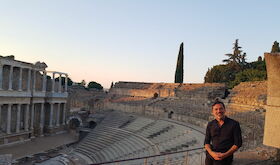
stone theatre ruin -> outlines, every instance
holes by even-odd
[[[67,85],[62,85],[62,77],[66,77],[64,84],[67,84],[67,79],[68,75],[66,73],[50,71],[46,71],[47,65],[44,63],[38,62],[34,64],[15,60],[14,56],[0,56],[0,146],[2,146],[27,141],[34,137],[43,136],[46,134],[52,134],[58,132],[64,131],[66,120],[66,102],[68,94],[67,91]]]

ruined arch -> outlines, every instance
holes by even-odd
[[[98,122],[94,119],[88,119],[87,122],[88,123],[88,127],[92,129],[96,127]]]
[[[75,128],[83,126],[83,124],[82,119],[78,116],[71,116],[71,118],[70,116],[66,122],[70,129],[75,129]]]

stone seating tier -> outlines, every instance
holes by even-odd
[[[190,148],[191,147],[197,145],[197,141],[195,140],[195,136],[190,136],[191,128],[161,120],[153,120],[142,117],[138,117],[134,115],[132,120],[126,125],[120,128],[123,122],[116,122],[126,119],[131,119],[131,115],[113,111],[109,114],[107,114],[104,120],[83,139],[71,153],[74,157],[76,153],[78,158],[85,157],[84,161],[88,163],[98,163],[108,161],[118,160],[130,158],[134,158],[154,155],[170,151],[178,151]],[[108,127],[110,121],[114,123],[114,127]],[[105,126],[101,125],[106,121]],[[142,122],[146,124],[138,124]],[[115,123],[119,123],[119,125],[115,125]]]

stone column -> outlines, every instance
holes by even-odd
[[[52,103],[50,103],[50,113],[49,124],[49,128],[52,128],[53,126],[53,108],[54,104]]]
[[[46,88],[47,78],[46,71],[43,71],[43,79],[42,92],[46,92]]]
[[[12,90],[13,78],[13,67],[11,64],[9,74],[9,86],[8,90]]]
[[[65,87],[64,92],[67,92],[68,88],[68,75],[66,73],[65,82]]]
[[[3,86],[3,66],[4,65],[0,64],[0,90],[2,90]]]
[[[28,74],[27,87],[27,91],[30,92],[31,76],[31,69],[28,70]]]
[[[64,103],[63,106],[63,119],[62,124],[65,125],[66,121],[66,103]]]
[[[280,53],[265,53],[265,57],[267,72],[267,102],[265,118],[264,137],[263,143],[266,145],[278,148],[280,149],[280,134],[279,130],[280,126],[280,119],[279,121],[280,113],[280,84],[279,86],[280,80]],[[280,161],[280,153],[277,157]]]
[[[7,119],[6,132],[7,134],[11,134],[11,110],[12,104],[8,104]]]
[[[24,123],[24,130],[27,131],[28,131],[29,127],[29,110],[30,112],[29,108],[29,104],[26,104],[25,116]]]
[[[20,131],[21,115],[20,117],[21,113],[21,104],[17,104],[17,116],[16,129],[16,133],[19,133]]]
[[[44,103],[41,103],[40,116],[40,126],[41,136],[43,133],[44,123],[45,115],[44,111],[45,113],[44,108]]]
[[[56,126],[59,127],[60,125],[60,113],[61,103],[58,103],[58,106],[56,114]]]
[[[55,89],[54,90],[55,86],[55,73],[53,73],[52,82],[52,93],[54,93]]]
[[[35,70],[33,70],[33,86],[32,89],[34,93],[36,90],[36,75],[37,71]]]
[[[2,125],[2,119],[1,121],[2,117],[2,104],[0,104],[0,131],[2,128],[1,123]]]
[[[35,107],[33,103],[31,105],[31,116],[30,125],[30,129],[33,130],[34,128],[34,107]]]
[[[20,67],[19,70],[20,68],[19,76],[18,89],[18,91],[22,91],[22,69],[24,69]]]
[[[61,80],[62,82],[61,75],[60,73],[59,76],[59,87],[58,92],[61,93],[62,91],[61,92],[62,89]]]

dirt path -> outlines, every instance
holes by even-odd
[[[64,144],[68,144],[77,140],[77,138],[73,136],[74,135],[67,133],[63,133],[65,134],[52,135],[54,136],[39,137],[31,140],[31,141],[21,144],[0,148],[0,155],[3,154],[12,154],[12,157],[14,160],[20,158],[37,153],[41,152],[58,147]]]

